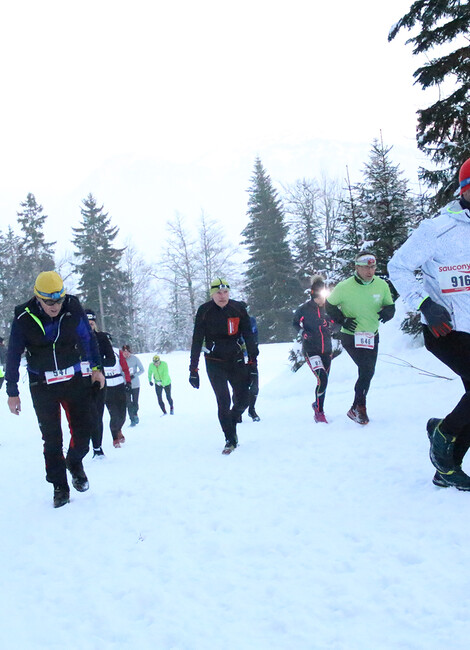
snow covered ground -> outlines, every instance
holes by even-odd
[[[381,328],[381,353],[367,404],[371,423],[364,428],[347,419],[357,370],[345,352],[333,362],[325,409],[329,425],[313,423],[313,377],[306,366],[293,375],[286,359],[290,344],[261,345],[260,366],[261,391],[257,407],[262,421],[254,424],[246,415],[239,429],[240,447],[231,456],[222,456],[223,437],[217,422],[215,399],[203,369],[199,392],[188,385],[189,353],[178,352],[164,357],[170,366],[176,415],[161,417],[154,390],[143,380],[139,426],[123,430],[128,440],[122,449],[113,449],[106,419],[103,462],[84,459],[91,489],[82,495],[72,489],[71,503],[54,511],[51,486],[45,482],[41,441],[26,383],[20,386],[23,410],[18,418],[8,412],[4,388],[1,399],[0,464],[1,569],[0,646],[3,650],[392,650],[468,650],[470,635],[470,612],[468,518],[470,494],[432,486],[425,423],[429,417],[445,415],[463,393],[460,380],[422,348],[413,347],[397,330],[399,317]],[[401,366],[386,353],[455,380],[436,379]],[[140,357],[146,368],[153,352]],[[463,467],[470,472],[470,458]]]

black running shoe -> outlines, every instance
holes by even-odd
[[[429,454],[432,463],[439,472],[445,474],[458,469],[455,465],[454,456],[454,445],[456,438],[449,434],[443,433],[440,428],[441,420],[432,417],[427,424],[427,434],[430,441],[430,450]]]
[[[253,410],[248,412],[249,416],[251,417],[254,422],[256,422],[260,421],[260,418],[256,412],[256,411]]]
[[[237,445],[227,441],[223,450],[222,449],[222,454],[225,455],[231,454],[235,449]]]
[[[93,448],[93,459],[104,459],[105,457],[105,455],[101,447],[100,448],[96,448],[98,449]]]
[[[72,477],[72,484],[75,489],[80,492],[84,492],[89,489],[89,485],[87,477],[84,471],[82,463],[76,464],[72,464],[67,461],[67,468],[70,472]]]
[[[442,475],[436,470],[435,474],[432,480],[432,482],[435,486],[446,488],[450,486],[442,479]]]
[[[456,468],[446,473],[444,473],[437,471],[433,479],[433,484],[440,487],[454,487],[459,490],[464,491],[470,491],[470,477],[466,474],[463,471],[460,467],[456,467]]]
[[[54,508],[58,508],[70,502],[70,491],[68,485],[63,485],[56,484],[54,487],[54,491],[53,504]]]

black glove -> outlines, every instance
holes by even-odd
[[[427,324],[433,335],[437,338],[448,334],[453,330],[450,315],[445,307],[435,302],[428,296],[421,304],[419,308],[423,314],[427,322]]]
[[[126,382],[125,389],[126,393],[131,393],[132,387],[132,386],[131,382]]]
[[[152,381],[149,381],[149,385],[152,386],[154,385]]]
[[[258,369],[257,362],[258,361],[254,360],[248,362],[249,376],[249,386],[251,387],[258,379]]]
[[[189,382],[193,388],[199,389],[200,384],[200,380],[198,372],[198,371],[197,367],[196,369],[190,369],[190,373]]]
[[[341,324],[332,320],[328,322],[328,328],[331,334],[337,334],[339,333],[341,328]]]
[[[378,313],[378,317],[381,322],[384,323],[392,319],[395,313],[395,305],[393,304],[391,305],[387,305],[382,308]]]
[[[351,317],[346,317],[341,326],[349,331],[353,332],[355,331],[357,326],[357,322],[355,318]]]
[[[92,385],[92,392],[96,395],[98,394],[101,389],[101,386],[99,382],[98,381],[94,381]]]

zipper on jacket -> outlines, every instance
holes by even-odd
[[[61,322],[65,314],[62,314],[59,319],[58,324],[58,329],[57,334],[55,338],[52,342],[52,346],[53,358],[55,366],[55,370],[59,370],[57,362],[56,353],[56,343],[60,335],[60,330]],[[32,313],[28,307],[26,307],[25,310],[39,326],[45,337],[45,330],[43,325],[40,319],[36,315]]]

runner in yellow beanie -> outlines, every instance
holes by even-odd
[[[34,289],[34,294],[40,298],[47,299],[57,300],[65,296],[66,292],[62,279],[58,273],[54,271],[46,271],[39,274],[36,279]]]

